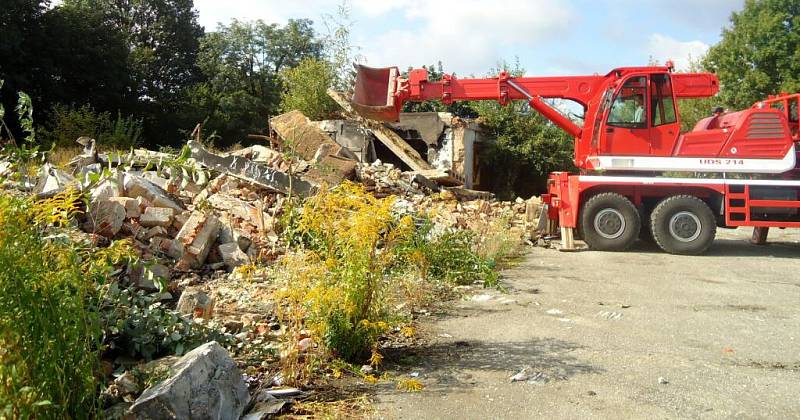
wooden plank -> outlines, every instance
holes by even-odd
[[[356,113],[348,100],[340,93],[332,90],[328,90],[329,96],[335,100],[342,108],[345,112],[346,116],[356,120],[371,131],[376,137],[380,141],[414,171],[419,171],[428,170],[432,168],[430,164],[421,157],[419,153],[415,150],[403,139],[393,131],[378,121],[367,119]]]

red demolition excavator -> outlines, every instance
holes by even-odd
[[[548,178],[548,193],[543,196],[549,218],[561,227],[562,247],[571,248],[574,227],[591,249],[618,251],[628,249],[639,236],[650,236],[666,252],[681,254],[701,254],[713,243],[717,227],[754,226],[754,238],[763,243],[769,227],[800,227],[800,169],[798,165],[798,94],[771,97],[739,112],[726,112],[719,108],[688,132],[681,132],[677,99],[711,97],[720,90],[717,76],[707,73],[675,73],[670,62],[663,66],[617,68],[604,75],[555,77],[514,77],[503,71],[495,77],[462,79],[446,74],[441,81],[429,81],[426,69],[412,69],[404,79],[396,68],[373,68],[358,66],[353,106],[362,116],[383,121],[397,121],[404,102],[438,100],[448,104],[454,101],[495,100],[502,104],[523,99],[536,111],[574,137],[574,163],[580,173],[554,172]],[[570,99],[584,108],[583,120],[569,118],[546,102],[545,98]]]

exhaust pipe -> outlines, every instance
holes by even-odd
[[[358,114],[366,118],[381,121],[394,122],[399,121],[399,108],[402,104],[398,103],[396,97],[399,72],[397,67],[381,68],[373,68],[361,65],[355,65],[356,71],[356,77],[353,97],[351,102],[354,109]]]

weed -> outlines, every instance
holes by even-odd
[[[347,360],[362,360],[367,357],[378,336],[389,328],[390,315],[385,306],[384,292],[389,283],[390,268],[395,258],[394,247],[414,228],[409,218],[398,220],[391,215],[392,199],[377,199],[365,193],[362,186],[346,183],[336,188],[322,192],[306,201],[296,215],[295,226],[286,230],[295,233],[306,249],[283,259],[282,266],[287,287],[279,293],[279,297],[285,304],[282,317],[291,323],[293,319],[303,320],[302,325],[294,325],[295,330],[307,328],[334,354]]]
[[[60,241],[44,239],[31,214],[44,213],[32,203],[0,195],[0,350],[0,417],[13,418],[47,417],[66,418],[90,417],[96,410],[98,354],[101,333],[96,314],[91,310],[95,289],[81,268],[81,255],[71,246]]]
[[[441,280],[462,285],[481,282],[488,287],[496,286],[498,280],[494,260],[480,256],[476,251],[478,241],[478,237],[475,232],[467,230],[449,230],[435,235],[432,231],[433,226],[430,220],[424,219],[418,225],[414,235],[409,236],[406,241],[399,246],[398,251],[402,258],[398,260],[398,266],[401,270],[408,266],[414,266],[422,279]]]
[[[408,392],[416,392],[420,391],[424,389],[424,385],[419,381],[412,378],[402,379],[398,380],[396,386],[398,390],[402,390]]]
[[[168,354],[181,355],[208,341],[215,340],[224,345],[232,343],[232,337],[219,331],[215,328],[206,326],[184,318],[178,312],[165,308],[160,301],[162,294],[146,294],[143,290],[120,289],[116,283],[111,283],[104,288],[103,301],[100,307],[100,319],[105,333],[104,340],[108,351],[126,351],[130,357],[143,357],[148,360]]]

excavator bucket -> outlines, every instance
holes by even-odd
[[[373,68],[356,64],[356,78],[354,92],[351,103],[355,111],[362,116],[369,119],[394,122],[399,120],[399,104],[397,104],[395,95],[397,87],[397,80],[399,73],[397,67],[383,68]]]

